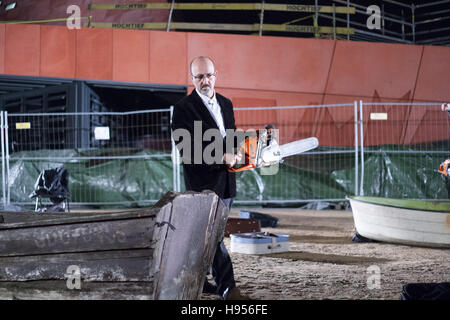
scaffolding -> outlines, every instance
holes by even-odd
[[[91,4],[88,10],[141,10],[164,9],[169,10],[168,22],[148,23],[135,23],[131,22],[109,23],[94,21],[90,21],[85,26],[106,28],[145,29],[157,29],[169,31],[179,30],[188,31],[239,33],[258,35],[288,35],[297,34],[298,36],[347,40],[430,45],[450,45],[450,40],[448,22],[450,18],[450,0],[443,0],[420,4],[406,4],[398,1],[388,0],[377,2],[381,5],[361,4],[347,0],[335,0],[331,1],[317,0],[310,4],[277,4],[263,2],[243,3],[179,3],[172,1],[165,3],[121,4]],[[227,14],[219,15],[214,23],[202,20],[201,15],[205,11],[225,12],[229,13],[233,11],[256,12],[258,15],[249,14],[244,23],[226,23],[220,19]],[[195,17],[195,22],[189,21],[175,21],[175,13],[181,11],[201,14]],[[374,14],[379,21],[379,26],[374,29],[368,27],[368,19]],[[275,11],[278,21],[283,18],[288,21],[274,23],[270,21]],[[292,19],[292,13],[298,14],[296,18]],[[259,21],[254,21],[257,15]]]
[[[424,3],[414,1],[388,0],[378,1],[374,4],[355,0],[325,0],[295,1],[272,1],[259,0],[240,2],[206,2],[171,0],[171,1],[131,3],[91,3],[82,8],[84,16],[78,19],[84,22],[84,27],[132,29],[152,29],[170,31],[204,32],[297,37],[310,37],[330,39],[430,45],[450,45],[450,39],[448,23],[450,19],[450,0],[441,0]],[[1,21],[2,23],[23,24],[62,24],[72,17],[57,18],[49,16],[44,20],[19,20]],[[149,12],[166,11],[161,21],[155,22],[149,16]],[[378,20],[376,29],[369,27],[368,20]],[[105,19],[105,12],[108,17],[114,10],[116,19]],[[128,11],[136,13],[132,19],[139,20],[129,21]],[[19,7],[13,10],[22,10]]]
[[[412,4],[408,5],[397,1],[389,0],[384,0],[380,7],[380,18],[381,20],[380,29],[376,30],[368,30],[367,25],[362,21],[367,18],[368,6],[353,3],[347,0],[334,0],[334,2],[356,8],[354,16],[347,15],[346,20],[325,14],[319,13],[319,17],[334,21],[333,24],[339,23],[346,23],[347,27],[353,27],[355,32],[354,35],[347,35],[347,40],[400,43],[411,44],[438,45],[450,45],[450,39],[448,23],[450,19],[450,7],[442,9],[443,5],[449,5],[450,1],[446,0],[436,1],[418,5]],[[447,32],[447,35],[441,35]]]

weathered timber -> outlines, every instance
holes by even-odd
[[[10,212],[0,212],[0,299],[199,299],[206,273],[211,264],[217,244],[223,235],[228,211],[216,194],[210,191],[199,193],[192,192],[178,193],[168,192],[155,206],[131,210],[58,213]],[[67,283],[72,275],[67,269],[74,266],[78,269],[81,288],[72,289]]]
[[[38,281],[16,282],[0,282],[0,299],[23,300],[148,300],[152,299],[153,293],[153,282],[91,282],[81,283],[81,289],[67,290],[66,281],[53,280],[51,281]]]
[[[163,247],[159,247],[159,259],[154,259],[155,281],[154,299],[182,299],[186,297],[197,300],[201,292],[206,275],[211,264],[218,242],[223,236],[226,221],[229,212],[222,202],[216,195],[190,193],[173,199],[171,213],[168,209],[160,218],[170,223],[178,232],[170,232],[169,225],[165,225],[165,231],[159,238],[165,237]]]
[[[151,244],[152,234],[154,227],[154,218],[144,218],[140,219],[131,219],[62,224],[56,225],[47,225],[32,227],[11,228],[0,230],[0,256],[9,256],[57,253],[78,252],[138,248],[149,248]]]
[[[80,266],[81,282],[104,281],[153,281],[153,275],[149,265],[153,255],[153,249],[135,249],[133,250],[118,250],[75,253],[55,254],[25,256],[5,257],[0,259],[0,281],[23,281],[46,280],[66,280],[70,276],[67,272],[69,266]]]

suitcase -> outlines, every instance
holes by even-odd
[[[254,232],[250,233],[236,234],[231,234],[231,252],[249,254],[263,254],[283,252],[289,251],[289,235],[283,234],[273,234],[265,232]]]

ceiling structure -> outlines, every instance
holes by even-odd
[[[274,11],[270,10],[248,11],[239,10],[235,11],[196,11],[178,10],[173,13],[173,21],[218,23],[269,24],[297,26],[310,26],[344,28],[353,28],[353,34],[338,33],[334,32],[317,34],[311,31],[307,32],[265,31],[263,27],[262,35],[267,35],[297,37],[312,37],[353,40],[358,41],[370,41],[417,44],[442,45],[450,45],[450,1],[404,1],[396,1],[386,0],[382,1],[332,0],[286,1],[269,0],[263,2],[267,8],[267,3],[275,4],[290,3],[292,10],[296,10],[294,4],[310,8],[319,7],[318,12]],[[369,29],[367,23],[369,18],[375,12],[367,13],[367,8],[374,5],[380,9],[380,29]],[[354,13],[350,14],[342,13],[337,13],[338,7],[355,8]],[[332,7],[336,7],[336,13],[328,12],[321,12],[320,7]],[[197,1],[185,0],[178,0],[177,3],[191,3]],[[244,1],[251,3],[262,3],[262,1]],[[224,32],[220,30],[212,30],[209,32]],[[238,3],[241,1],[230,1],[227,3]],[[246,33],[236,31],[230,33]],[[252,34],[261,34],[256,31]]]
[[[80,8],[81,20],[84,26],[138,29],[156,29],[174,31],[244,34],[267,36],[308,37],[349,40],[450,46],[450,0],[423,1],[419,0],[374,0],[370,1],[350,0],[309,0],[297,1],[269,0],[259,1],[255,0],[202,2],[197,0],[61,0],[56,2],[49,0],[8,0],[0,2],[0,22],[11,23],[31,23],[65,25],[68,17],[67,8],[71,5],[76,5]],[[375,11],[367,11],[369,6],[380,12],[378,21]]]

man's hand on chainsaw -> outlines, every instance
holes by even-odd
[[[262,161],[260,164],[261,167],[265,167],[270,166],[276,163],[277,162],[266,162]]]
[[[230,168],[234,166],[237,163],[241,161],[242,158],[243,157],[238,154],[233,154],[225,153],[223,157],[223,163],[227,164]]]

